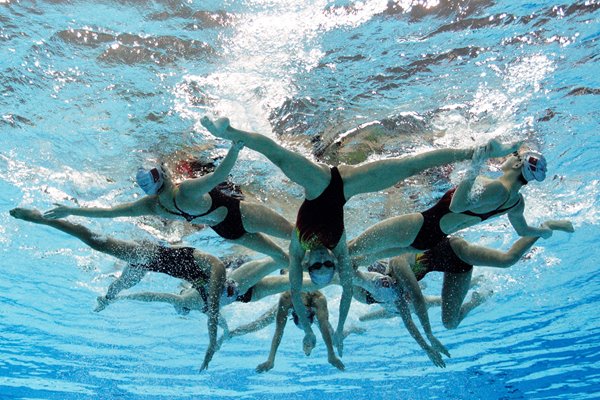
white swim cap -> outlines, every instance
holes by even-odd
[[[164,183],[164,172],[160,166],[148,170],[141,168],[138,171],[136,175],[136,180],[139,186],[143,189],[146,194],[151,195],[156,194],[162,187]]]
[[[523,162],[522,169],[521,167],[522,174],[526,181],[536,180],[541,182],[545,179],[546,175],[547,167],[547,163],[545,158],[540,152],[534,151],[527,151],[520,155]]]

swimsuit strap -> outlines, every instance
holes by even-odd
[[[183,217],[187,222],[192,222],[194,219],[205,216],[209,214],[217,208],[214,204],[212,190],[209,194],[211,198],[211,206],[207,212],[200,214],[196,215],[192,215],[184,211],[178,207],[175,196],[173,196],[173,203],[175,207],[179,212],[174,212],[167,208],[158,200],[158,203],[163,210],[170,214]]]
[[[496,209],[486,213],[480,213],[482,214],[471,212],[473,211],[466,211],[462,212],[462,214],[481,218],[482,222],[488,219],[493,216],[504,213],[517,206],[521,201],[521,197],[519,197],[519,199],[512,205],[508,207],[503,208],[499,208],[506,204],[506,202],[500,206]]]

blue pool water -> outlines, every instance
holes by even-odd
[[[31,1],[0,0],[0,399],[296,399],[588,399],[600,397],[600,280],[598,276],[600,133],[600,3],[596,1],[283,1]],[[453,354],[445,369],[434,368],[397,319],[366,323],[357,320],[369,307],[353,302],[348,323],[366,327],[367,333],[346,339],[343,373],[328,365],[322,342],[308,359],[301,353],[301,331],[288,326],[273,370],[263,375],[253,371],[267,357],[273,327],[230,341],[215,356],[207,372],[198,373],[207,340],[205,316],[195,313],[181,318],[169,305],[121,302],[94,314],[95,298],[102,294],[123,265],[54,230],[12,219],[7,212],[15,206],[49,209],[55,203],[108,206],[141,195],[132,178],[138,166],[168,155],[222,155],[230,144],[213,139],[197,122],[202,115],[230,117],[235,125],[267,134],[287,146],[326,162],[358,162],[442,147],[474,145],[494,136],[507,140],[523,138],[544,151],[550,163],[548,180],[525,188],[527,220],[540,224],[545,218],[567,218],[574,222],[577,232],[539,241],[529,256],[509,270],[476,269],[494,295],[453,331],[444,330],[438,309],[429,310],[434,332]],[[346,222],[350,238],[381,218],[425,207],[459,177],[462,165],[453,171],[447,168],[414,178],[384,194],[360,196],[348,203]],[[233,177],[253,197],[292,219],[302,193],[261,156],[243,149]],[[156,238],[173,243],[181,240],[219,256],[241,251],[205,231],[186,235],[183,225],[150,219],[88,220],[73,218],[100,232],[123,238]],[[505,217],[463,232],[469,241],[506,249],[516,237]],[[271,306],[274,297],[253,304],[231,306],[223,311],[231,326],[247,322]],[[132,290],[178,291],[178,281],[155,273]],[[340,289],[327,288],[332,318],[336,322]],[[430,276],[426,293],[439,294],[441,276]],[[379,125],[375,138],[355,129]]]

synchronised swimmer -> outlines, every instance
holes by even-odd
[[[460,149],[439,149],[412,156],[384,159],[356,166],[342,165],[334,167],[314,162],[262,135],[233,128],[225,118],[214,121],[204,117],[200,122],[214,136],[233,141],[228,154],[213,172],[176,183],[173,173],[165,164],[139,170],[135,179],[147,195],[138,200],[106,208],[93,208],[58,206],[42,214],[36,210],[17,208],[10,211],[12,217],[54,228],[73,236],[97,251],[113,256],[128,263],[121,274],[98,299],[97,312],[117,300],[157,301],[170,303],[180,315],[196,310],[206,314],[209,342],[201,369],[206,369],[214,355],[225,340],[260,329],[275,321],[276,327],[268,359],[256,368],[260,373],[272,369],[289,313],[304,332],[303,350],[308,356],[317,342],[312,327],[315,318],[326,346],[329,363],[342,370],[343,341],[348,334],[364,332],[360,327],[344,328],[352,298],[367,304],[380,304],[384,309],[361,316],[362,321],[399,315],[410,334],[436,366],[446,367],[442,355],[450,356],[448,349],[433,335],[427,309],[431,306],[441,306],[442,322],[447,329],[455,329],[471,310],[484,302],[488,294],[474,291],[469,301],[464,302],[469,289],[476,284],[472,278],[473,265],[504,268],[514,265],[539,238],[549,238],[554,231],[574,232],[572,224],[565,220],[549,220],[534,228],[524,219],[525,201],[519,190],[531,181],[544,181],[546,174],[546,160],[542,154],[522,147],[521,143],[504,144],[492,139],[484,146]],[[400,215],[378,222],[348,242],[344,222],[344,204],[357,194],[379,192],[429,168],[471,159],[472,163],[463,181],[444,195],[437,204],[424,212]],[[237,268],[226,268],[224,260],[194,248],[169,246],[147,241],[129,241],[98,235],[82,225],[65,220],[70,215],[98,218],[151,215],[208,226],[220,236],[268,257],[247,261]],[[263,154],[292,181],[303,187],[305,197],[293,224],[269,207],[246,200],[241,193],[231,192],[226,181],[243,146]],[[520,238],[505,252],[472,244],[454,235],[458,231],[505,213]],[[220,309],[235,302],[251,302],[280,293],[278,303],[256,321],[230,331]],[[189,286],[179,293],[120,293],[140,282],[147,272],[159,272],[187,281]],[[332,283],[343,287],[336,330],[330,325],[326,297],[318,290]],[[424,296],[418,282],[433,270],[444,274],[441,297]],[[492,180],[478,175],[485,159],[507,156],[501,177]],[[289,254],[268,236],[289,240]],[[422,335],[412,319],[412,312],[416,315],[427,340]],[[219,325],[224,334],[218,339]]]

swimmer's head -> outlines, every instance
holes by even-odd
[[[136,181],[146,194],[150,195],[157,194],[162,188],[164,184],[165,178],[165,174],[164,169],[160,166],[149,169],[139,168],[136,177]]]
[[[544,156],[540,152],[529,150],[520,154],[522,162],[521,171],[523,178],[528,182],[532,180],[543,181],[546,177],[547,166],[547,162]]]
[[[336,262],[337,261],[334,255],[329,250],[324,247],[320,247],[309,252],[307,262],[309,275],[313,283],[319,286],[323,286],[329,284],[333,278],[335,272]]]
[[[519,179],[523,184],[527,184],[530,181],[534,180],[542,182],[546,176],[547,162],[544,156],[539,152],[527,149],[519,152],[517,151],[511,154],[503,165],[503,171],[516,170],[520,171]]]
[[[174,304],[174,307],[176,311],[179,315],[187,315],[189,314],[191,310],[189,308]]]

